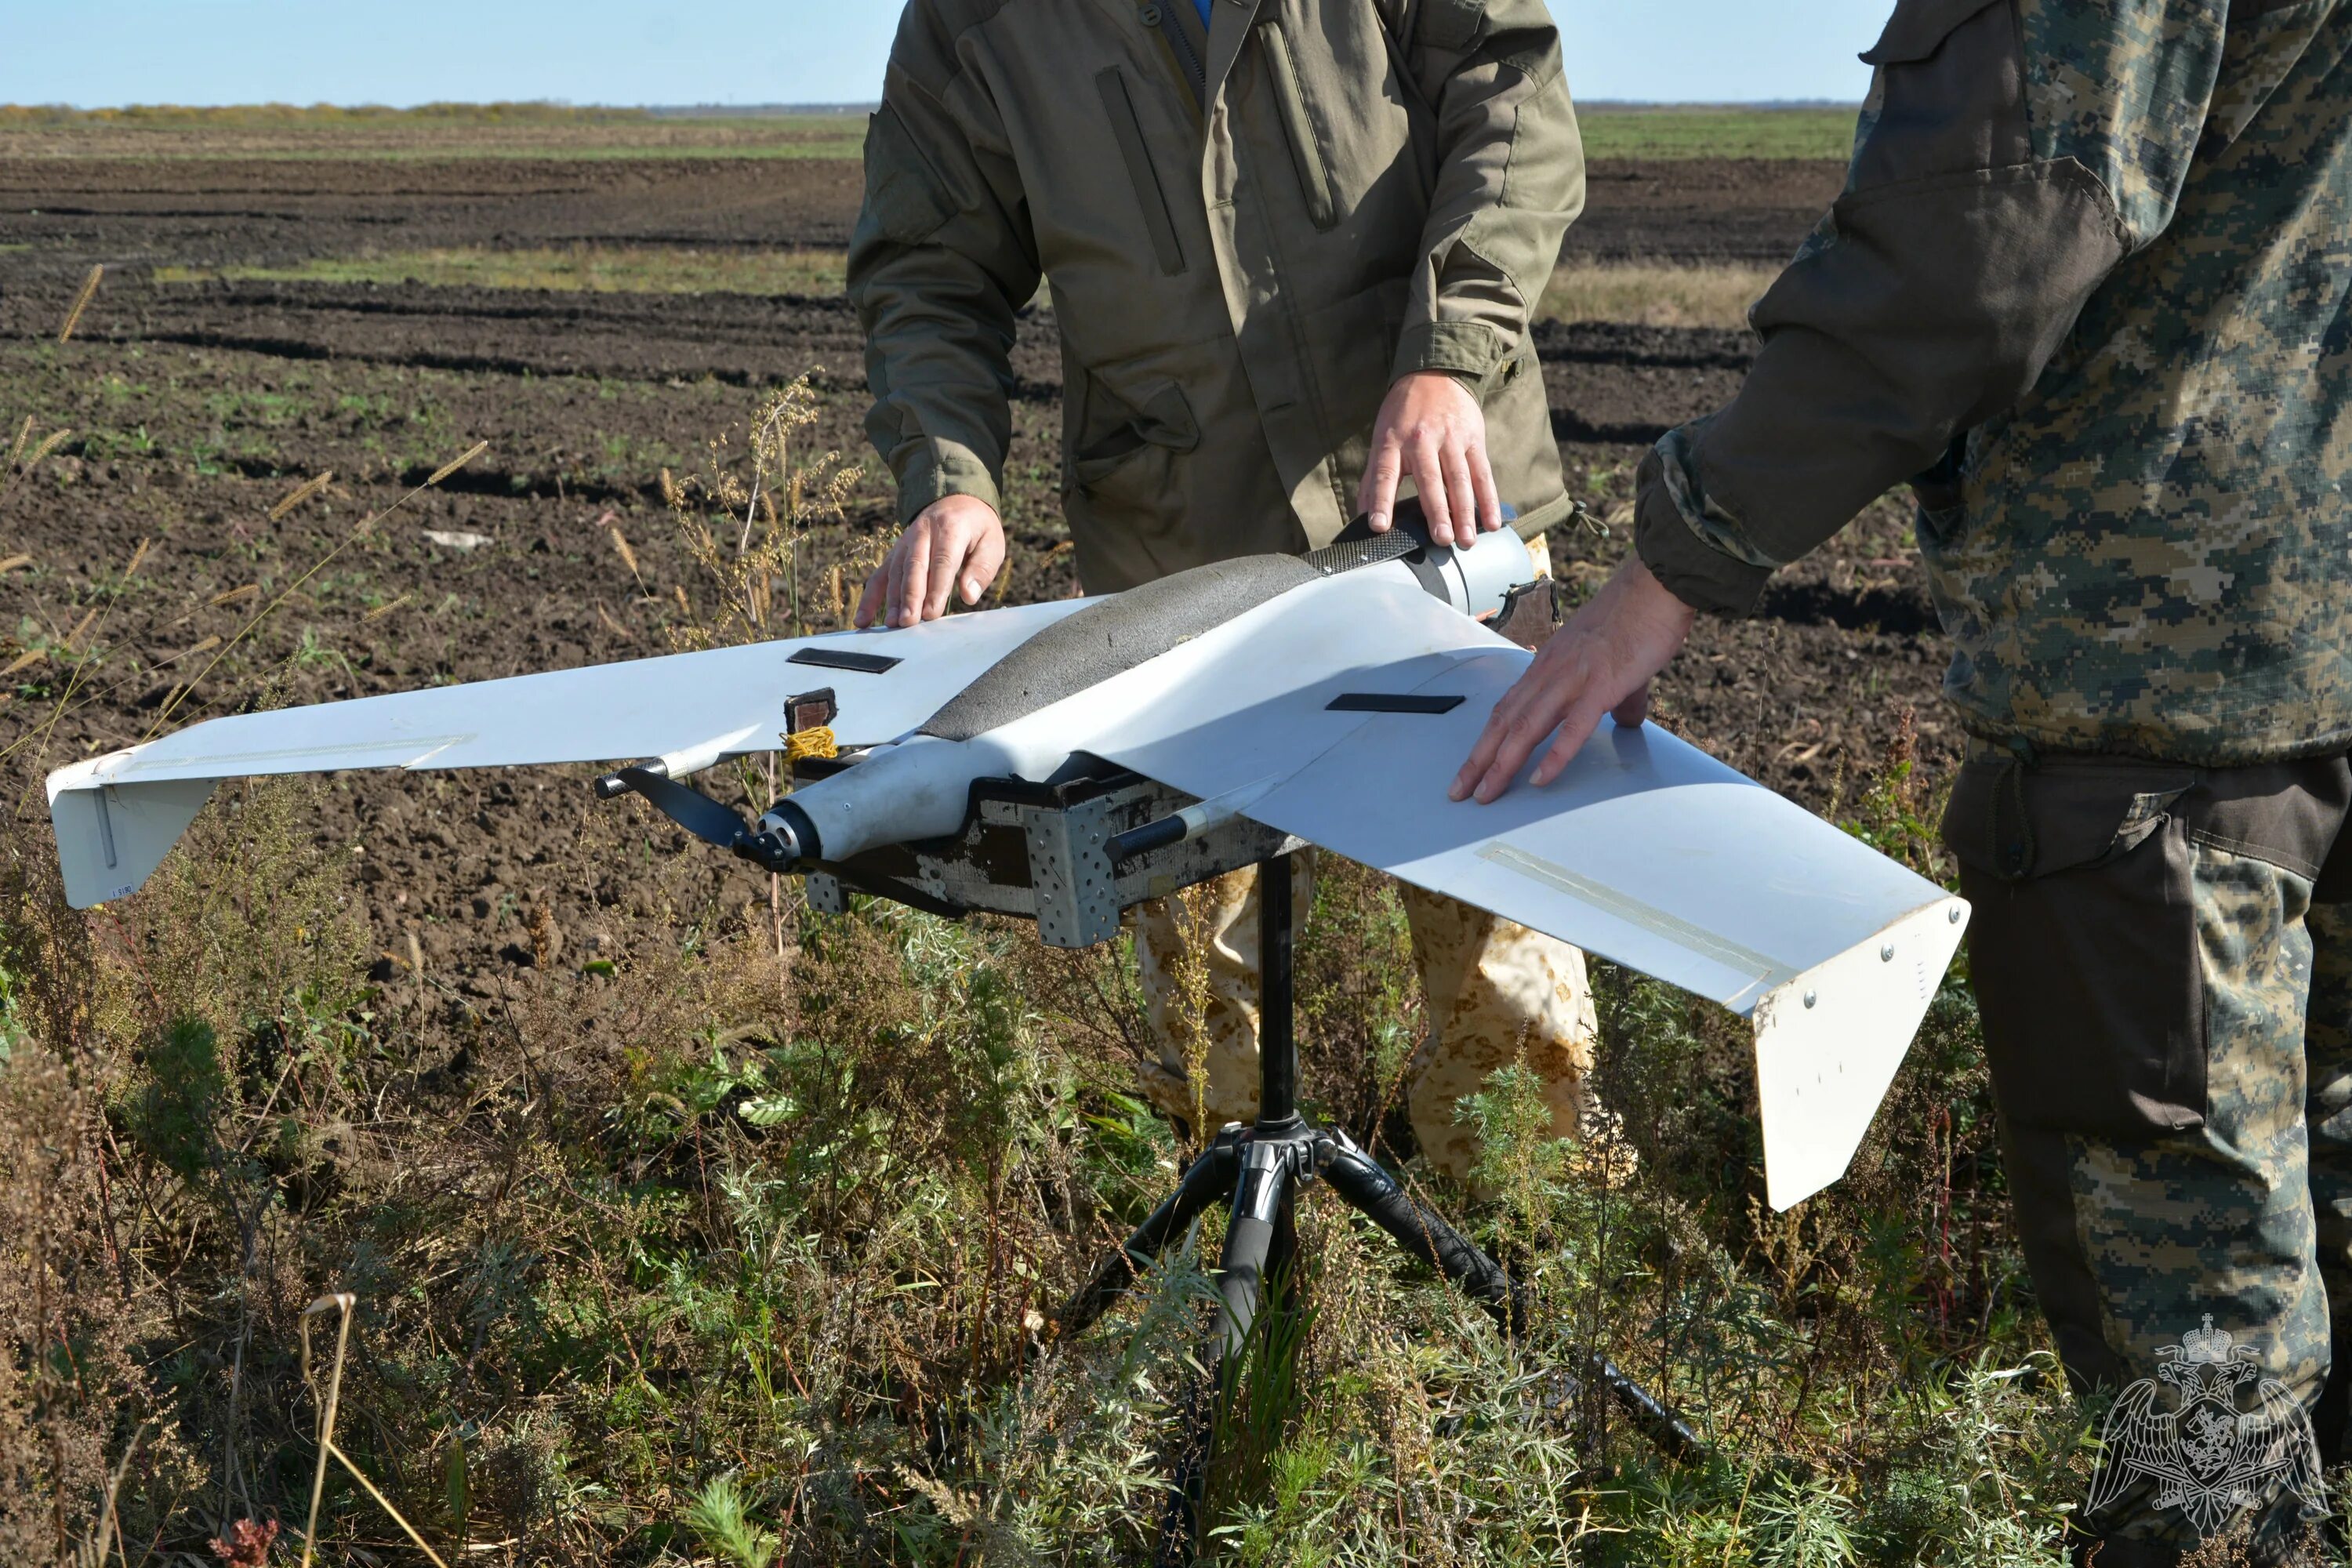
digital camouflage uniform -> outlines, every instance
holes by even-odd
[[[1553,25],[1541,0],[1215,0],[1206,26],[1192,0],[913,0],[904,14],[866,145],[866,196],[850,254],[849,289],[867,340],[871,438],[897,478],[902,521],[951,493],[998,502],[1015,384],[1009,360],[1017,315],[1046,284],[1062,344],[1064,406],[1062,500],[1082,582],[1090,592],[1114,592],[1213,560],[1326,544],[1350,519],[1378,407],[1398,375],[1434,370],[1462,377],[1486,408],[1488,454],[1503,500],[1538,523],[1570,512],[1528,322],[1584,195],[1582,155]],[[1593,1025],[1580,952],[1509,923],[1465,911],[1416,925],[1454,934],[1451,952],[1418,953],[1444,1037],[1424,1047],[1424,1061],[1453,1060],[1455,1042],[1507,1037],[1552,1068],[1559,1104],[1581,1097]],[[1255,1102],[1254,943],[1234,935],[1255,914],[1245,876],[1208,895],[1227,914],[1209,953],[1223,1005],[1210,1078],[1220,1108]],[[1180,951],[1164,921],[1146,918],[1140,942],[1159,1015]],[[1448,1108],[1433,1159],[1463,1174]],[[1155,1097],[1189,1117],[1193,1095],[1160,1081]]]
[[[2302,1417],[2232,1429],[2274,1384],[2284,1406],[2315,1415],[2320,1445],[2336,1457],[2349,1363],[2330,1381],[2352,1310],[2352,10],[2343,0],[1901,0],[1880,44],[1845,195],[1751,315],[1764,337],[1738,399],[1667,437],[1643,467],[1636,544],[1669,589],[1697,607],[1744,612],[1773,568],[1822,542],[1866,502],[1909,478],[1921,501],[1917,530],[1937,608],[1958,647],[1945,688],[1973,737],[1944,832],[1977,908],[1972,968],[2000,1108],[2007,1170],[2037,1291],[2071,1374],[2164,1420],[2115,1425],[2088,1519],[2107,1568],[2170,1562],[2209,1531],[2257,1524],[2273,1558],[2316,1494],[2306,1466],[2263,1468],[2245,1434],[2299,1453],[2310,1436]],[[2186,1391],[2229,1334],[2229,1377],[2244,1386],[2221,1405],[2191,1408]]]

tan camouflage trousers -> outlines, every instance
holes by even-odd
[[[2218,771],[2105,757],[2048,756],[2034,764],[1979,752],[1963,767],[1944,826],[1976,910],[1970,963],[2002,1125],[2003,1166],[2035,1291],[2077,1392],[2114,1403],[2102,1420],[2106,1454],[2083,1511],[2102,1568],[2176,1563],[2204,1542],[2252,1537],[2197,1560],[2276,1563],[2305,1561],[2296,1541],[2320,1508],[2318,1456],[2341,1457],[2352,1346],[2352,770],[2342,757]]]
[[[1459,1100],[1482,1090],[1495,1070],[1520,1061],[1540,1077],[1559,1137],[1579,1137],[1601,1110],[1591,1085],[1595,1022],[1583,953],[1579,949],[1466,905],[1405,885],[1401,888],[1431,1024],[1407,1070],[1408,1110],[1419,1145],[1434,1168],[1468,1185],[1477,1153],[1472,1130],[1456,1118]],[[1256,1118],[1258,1093],[1258,872],[1252,867],[1203,884],[1181,900],[1159,900],[1136,910],[1134,928],[1144,994],[1163,1057],[1143,1073],[1146,1094],[1162,1110],[1204,1131]],[[1302,913],[1311,906],[1314,872],[1309,854],[1291,856],[1295,908]],[[1188,1042],[1202,1069],[1198,1095],[1186,1058]]]

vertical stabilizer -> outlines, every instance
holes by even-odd
[[[1950,898],[1913,911],[1872,939],[1797,975],[1763,996],[1752,1012],[1769,1201],[1782,1211],[1840,1179],[1867,1132],[1966,930],[1969,906]]]
[[[76,784],[77,776],[87,778],[101,764],[95,761],[53,773],[49,784],[51,813],[68,899],[72,907],[84,908],[130,895],[142,886],[188,827],[214,791],[215,780],[195,779],[120,784]]]

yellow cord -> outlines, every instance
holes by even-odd
[[[829,760],[837,756],[837,746],[834,731],[828,726],[818,726],[785,736],[785,754],[788,762],[805,760]]]

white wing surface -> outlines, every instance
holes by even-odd
[[[367,768],[444,769],[664,758],[678,778],[731,755],[776,750],[786,697],[831,686],[841,705],[835,729],[843,744],[875,744],[903,735],[1029,637],[1083,605],[1074,600],[949,618],[911,628],[788,640],[219,719],[52,773],[47,787],[68,898],[78,908],[129,895],[151,874],[223,778]]]
[[[1936,885],[1661,729],[1603,727],[1559,781],[1541,790],[1523,784],[1492,806],[1448,802],[1445,790],[1497,700],[1532,657],[1404,583],[1336,579],[1307,584],[1137,669],[1007,727],[1008,751],[1024,751],[1014,731],[1090,735],[1072,743],[1194,795],[1249,798],[1245,815],[1418,885],[1505,916],[1717,1001],[1754,1021],[1770,1202],[1784,1208],[1841,1176],[1886,1092],[1960,940],[1968,907]],[[1382,698],[1436,711],[1363,711]]]

